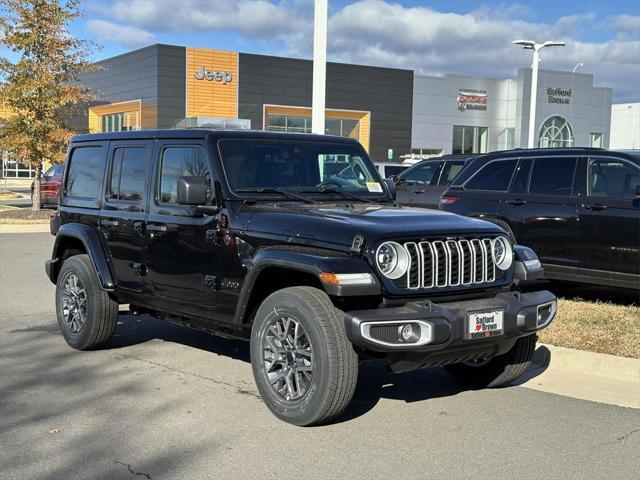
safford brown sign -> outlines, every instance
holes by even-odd
[[[465,89],[458,89],[457,104],[460,111],[472,110],[485,111],[487,110],[488,100],[487,92],[485,90]]]
[[[572,89],[565,89],[561,88],[547,87],[546,90],[546,97],[548,103],[559,104],[569,104],[572,94]]]

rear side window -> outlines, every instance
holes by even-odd
[[[69,160],[69,164],[66,185],[66,194],[69,196],[95,200],[99,198],[104,170],[105,158],[103,147],[99,146],[93,146],[89,147],[79,147],[74,149]]]
[[[530,171],[532,160],[531,158],[523,158],[520,162],[516,171],[515,177],[510,190],[513,193],[526,193],[527,191]]]
[[[442,170],[438,184],[446,186],[451,184],[458,174],[460,173],[464,166],[464,161],[447,161],[444,166]]]
[[[408,168],[407,167],[401,166],[387,166],[389,165],[385,166],[385,178],[389,178],[389,177],[394,175],[398,175]]]
[[[201,146],[177,146],[175,147],[167,147],[163,150],[161,167],[159,201],[162,203],[177,204],[177,182],[179,177],[184,176],[198,176],[205,177],[210,185],[211,183],[211,175],[205,151]]]
[[[634,199],[636,190],[640,182],[640,168],[625,161],[609,158],[590,158],[588,170],[588,195],[598,197],[605,197],[627,199]]]
[[[512,160],[507,160],[493,161],[488,163],[466,182],[464,188],[468,190],[503,191],[507,191],[512,177],[518,161],[514,159]]]
[[[429,162],[415,167],[403,174],[401,176],[402,183],[410,185],[429,185],[438,169],[440,162],[433,161],[435,162]]]
[[[148,150],[144,147],[123,147],[114,149],[114,155],[108,194],[109,198],[117,200],[132,201],[141,201],[144,197],[145,187],[150,158],[149,157]]]
[[[533,165],[529,187],[529,194],[556,195],[571,195],[575,169],[577,161],[577,157],[547,157],[543,158],[536,158]]]

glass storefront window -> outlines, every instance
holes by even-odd
[[[102,132],[112,132],[136,130],[140,130],[139,120],[137,111],[125,112],[103,115],[101,119],[102,121]]]
[[[602,148],[603,144],[603,133],[593,132],[590,135],[590,145],[591,147]]]
[[[488,139],[488,127],[464,126],[453,126],[453,135],[452,154],[467,154],[486,153],[487,151]]]
[[[266,130],[271,131],[276,131],[302,133],[312,133],[312,121],[311,117],[301,116],[291,116],[268,113],[266,121]],[[325,118],[325,133],[331,135],[341,136],[353,138],[359,141],[359,120],[331,118]]]
[[[566,119],[560,116],[552,116],[546,120],[540,129],[539,138],[539,147],[544,148],[552,148],[569,147],[573,146],[573,136],[572,127]]]
[[[35,175],[35,170],[31,165],[17,161],[9,152],[0,150],[1,167],[0,178],[33,178]]]

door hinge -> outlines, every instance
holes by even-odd
[[[204,278],[204,284],[209,288],[215,291],[220,289],[220,283],[219,279],[215,276],[211,275],[206,275]]]
[[[131,266],[133,270],[137,275],[141,277],[146,275],[146,266],[140,263],[133,263]]]

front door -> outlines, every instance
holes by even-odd
[[[640,183],[640,167],[627,160],[601,156],[593,156],[586,159],[586,194],[579,203],[580,236],[583,253],[580,267],[626,274],[640,275],[640,200],[635,197],[637,187]]]
[[[106,242],[116,276],[118,287],[135,292],[142,292],[144,285],[144,227],[147,204],[147,190],[153,145],[152,141],[132,141],[111,142],[108,167],[104,191],[104,200],[100,215],[100,229]]]
[[[214,305],[216,301],[218,258],[217,248],[215,244],[217,218],[211,215],[195,213],[194,207],[177,204],[177,181],[180,176],[202,176],[207,178],[212,193],[212,183],[211,167],[204,142],[164,141],[159,143],[157,149],[158,153],[153,175],[154,192],[150,201],[146,227],[147,250],[146,255],[147,277],[155,295],[162,299],[183,305],[177,309],[187,312],[194,305]]]
[[[397,182],[396,191],[396,198],[398,203],[402,205],[413,206],[427,206],[427,192],[431,183],[437,181],[438,175],[442,162],[440,161],[428,161],[415,166],[403,173]]]

